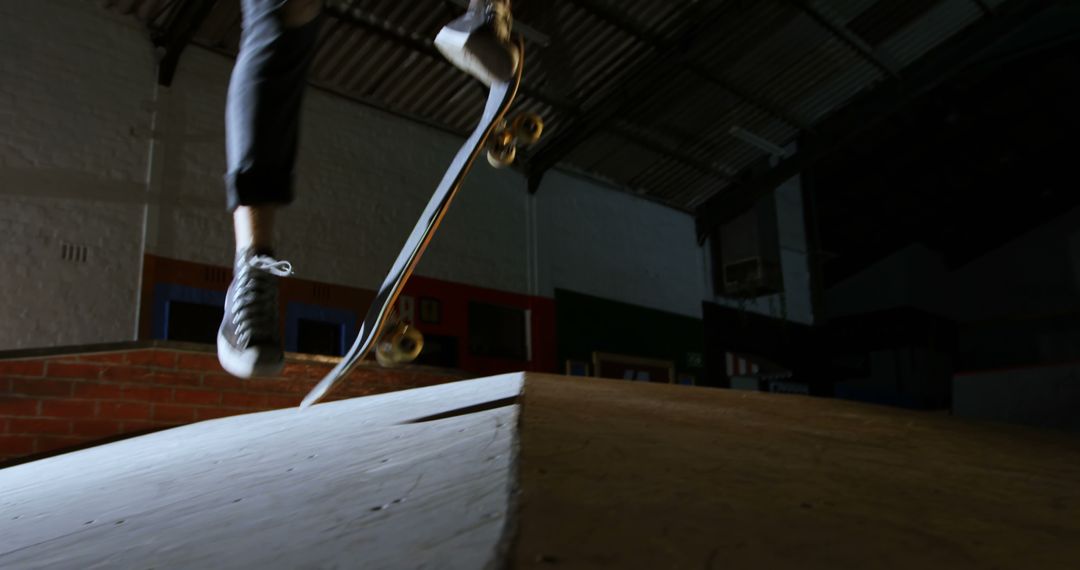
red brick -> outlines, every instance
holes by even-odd
[[[308,364],[301,362],[286,362],[283,367],[281,372],[281,376],[302,376],[307,374]]]
[[[0,436],[0,456],[17,456],[30,454],[34,452],[34,438],[26,436]]]
[[[182,353],[178,355],[177,364],[177,368],[184,370],[213,371],[223,371],[216,355],[191,353]]]
[[[96,402],[90,401],[44,400],[41,404],[41,416],[67,418],[93,418],[96,414]]]
[[[121,382],[151,382],[156,372],[152,369],[143,367],[124,365],[106,367],[102,372],[101,379],[105,380]]]
[[[46,369],[46,376],[54,378],[96,379],[101,375],[102,366],[95,364],[80,363],[72,364],[53,362],[49,362]]]
[[[307,381],[287,380],[274,380],[253,379],[244,381],[244,392],[296,393],[305,392],[311,383]]]
[[[66,437],[46,436],[36,437],[36,452],[40,453],[72,447],[84,443],[86,438],[68,436]]]
[[[107,420],[72,420],[72,433],[87,438],[99,438],[112,436],[122,433],[120,429],[120,422]]]
[[[79,384],[74,387],[73,396],[78,399],[117,400],[121,399],[122,395],[122,389],[120,385],[98,384]]]
[[[153,410],[153,418],[155,421],[170,422],[189,422],[194,420],[195,415],[194,408],[186,406],[175,406],[156,404]]]
[[[273,409],[285,408],[298,406],[302,399],[300,396],[276,395],[272,394],[267,396],[267,405]]]
[[[151,412],[151,408],[150,404],[144,403],[122,402],[101,402],[99,405],[99,412],[98,417],[107,419],[126,420],[145,420],[150,418]]]
[[[265,408],[268,404],[268,400],[267,395],[263,394],[241,393],[230,393],[226,392],[221,394],[221,404],[225,406],[236,407]]]
[[[177,354],[172,352],[159,350],[144,350],[128,353],[128,362],[132,364],[151,366],[158,368],[175,369],[177,362]]]
[[[68,381],[41,379],[13,379],[11,390],[13,394],[19,394],[31,396],[52,397],[69,397],[72,393],[72,382]]]
[[[193,390],[176,388],[173,399],[177,403],[197,405],[216,405],[221,403],[221,393],[217,391],[203,390]]]
[[[154,372],[150,377],[149,382],[157,384],[184,386],[199,386],[200,382],[200,374],[191,372]]]
[[[124,386],[122,389],[122,399],[129,401],[156,402],[168,402],[172,401],[173,388],[145,386]]]
[[[201,408],[196,410],[196,416],[199,421],[214,419],[250,413],[250,410],[238,409],[216,408]]]
[[[362,397],[386,392],[387,390],[374,386],[355,386],[346,388],[335,390],[334,396],[336,396],[340,399]]]
[[[205,373],[202,377],[202,387],[232,390],[239,390],[243,389],[244,385],[242,380],[227,374],[221,374]]]
[[[147,402],[150,397],[150,391],[152,387],[148,386],[143,386],[136,384],[120,384],[121,395],[119,399],[124,401],[133,402]],[[167,388],[157,388],[161,390],[171,391]]]
[[[21,419],[18,418],[9,420],[8,425],[8,433],[13,434],[34,434],[65,435],[69,434],[71,429],[71,424],[69,420],[63,419],[41,419],[35,418]]]
[[[106,363],[111,363],[118,364],[126,362],[126,354],[122,352],[115,352],[113,353],[85,354],[78,356],[78,361],[83,362]]]
[[[0,415],[5,416],[38,416],[39,401],[34,399],[4,397],[0,397]]]
[[[322,379],[330,369],[330,367],[317,364],[299,363],[286,363],[282,371],[279,376],[286,378],[297,379],[305,379],[309,380],[316,379]]]
[[[121,423],[121,433],[127,434],[138,433],[145,433],[159,430],[165,428],[162,424],[150,422],[126,421]]]
[[[0,361],[0,376],[11,376],[40,377],[44,376],[45,367],[45,363],[41,361],[31,360],[12,360],[8,361]]]

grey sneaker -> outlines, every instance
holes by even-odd
[[[277,278],[293,274],[290,262],[276,260],[271,255],[261,254],[250,248],[237,254],[233,280],[228,290],[224,310],[224,317],[217,336],[217,348],[219,361],[225,370],[237,377],[248,378],[258,375],[274,375],[283,368],[284,358],[279,331]]]
[[[510,80],[517,68],[519,57],[518,49],[510,43],[512,20],[510,12],[510,0],[471,0],[469,9],[464,15],[446,25],[436,37],[434,44],[444,56],[456,66],[475,77],[488,86],[495,82],[504,82]]]

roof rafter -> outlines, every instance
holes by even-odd
[[[164,52],[158,63],[158,81],[160,85],[170,86],[175,76],[181,55],[211,11],[219,0],[188,0],[182,4],[174,5],[175,9],[164,28],[154,34],[153,42],[157,47],[162,48]]]
[[[622,116],[630,116],[634,110],[652,99],[655,85],[668,81],[682,69],[672,62],[684,61],[684,55],[695,43],[699,33],[707,29],[731,10],[733,5],[725,3],[711,5],[706,9],[699,4],[681,17],[675,25],[680,31],[676,40],[654,46],[650,54],[623,76],[619,83],[589,109],[583,110],[580,120],[549,138],[539,152],[529,158],[527,166],[531,178],[538,181],[545,171],[557,164],[560,160],[594,133],[610,128],[615,118]],[[694,163],[701,163],[689,157],[684,157],[683,163],[697,168]],[[537,182],[530,184],[530,189],[540,186]],[[727,180],[726,173],[721,180]]]
[[[670,63],[694,74],[698,77],[727,91],[746,104],[757,108],[802,130],[812,130],[811,125],[780,106],[762,97],[752,94],[731,81],[708,69],[699,62],[684,57]],[[636,38],[654,49],[661,48],[665,45],[664,39],[644,29],[621,14],[599,5],[591,0],[574,0],[573,4],[587,11],[620,30]]]
[[[714,228],[751,208],[761,198],[791,178],[843,146],[904,107],[917,96],[924,94],[960,72],[972,59],[1009,33],[1018,29],[1037,15],[1057,4],[1043,0],[1012,0],[999,8],[997,17],[984,19],[943,43],[906,70],[903,83],[896,79],[884,82],[858,101],[848,106],[821,125],[821,133],[800,147],[799,151],[748,183],[735,186],[710,198],[696,210],[698,240],[704,240]]]
[[[869,45],[846,27],[814,8],[808,0],[784,0],[804,13],[866,61],[878,68],[886,75],[895,78],[900,78],[900,66],[887,55]]]
[[[997,13],[997,9],[993,6],[989,4],[986,0],[972,0],[972,2],[978,5],[986,15],[991,16],[995,16]]]
[[[334,17],[345,23],[359,27],[418,52],[443,61],[443,57],[434,46],[432,40],[405,34],[368,14],[352,9],[352,2],[343,10],[329,4],[328,10]],[[678,151],[670,148],[629,129],[614,126],[609,129],[615,134],[646,149],[674,160],[692,168],[718,176],[728,176],[723,171]],[[552,107],[562,112],[576,117],[582,114],[580,108],[573,102],[544,90],[536,89],[523,84],[520,89],[522,94]]]

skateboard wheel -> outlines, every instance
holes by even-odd
[[[544,123],[542,118],[536,113],[524,113],[516,116],[512,121],[510,129],[518,142],[525,145],[532,144],[538,141],[544,129]]]
[[[487,154],[489,164],[496,168],[503,168],[511,165],[516,157],[516,147],[511,146],[500,149],[490,149]]]
[[[380,365],[389,367],[414,361],[422,351],[424,343],[422,334],[415,328],[403,323],[396,326],[384,335],[377,345],[375,351],[376,360]]]

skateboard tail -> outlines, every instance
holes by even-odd
[[[460,189],[475,160],[483,150],[486,142],[507,112],[515,97],[522,77],[524,46],[520,39],[517,46],[522,56],[513,79],[509,82],[491,84],[483,116],[474,131],[458,151],[380,288],[362,324],[354,344],[342,359],[308,394],[299,405],[302,410],[316,403],[370,351],[386,323],[389,313],[442,220],[450,203]]]

